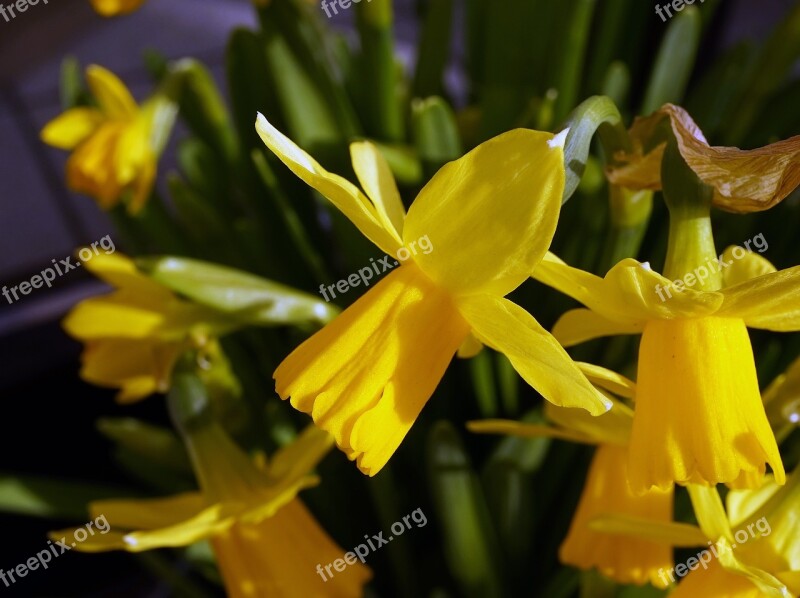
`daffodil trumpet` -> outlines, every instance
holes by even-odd
[[[337,444],[363,472],[373,476],[386,464],[435,390],[456,350],[475,351],[477,340],[505,354],[521,376],[551,402],[600,414],[608,409],[608,400],[595,390],[557,342],[527,312],[504,297],[522,283],[549,246],[557,222],[564,184],[563,137],[519,128],[491,139],[438,171],[411,205],[407,215],[387,162],[373,144],[365,141],[351,144],[352,163],[363,191],[342,177],[325,171],[316,161],[259,115],[255,127],[264,142],[298,177],[326,197],[386,254],[393,255],[411,242],[426,236],[436,251],[411,256],[320,331],[297,348],[275,369],[276,392],[334,436]]]
[[[668,586],[658,573],[672,564],[671,548],[661,543],[593,530],[591,523],[595,518],[621,515],[668,523],[672,521],[673,491],[654,488],[642,494],[633,493],[628,483],[628,446],[634,411],[625,403],[608,394],[613,406],[606,414],[592,418],[585,411],[545,405],[545,415],[550,424],[542,425],[503,420],[468,421],[468,430],[480,433],[499,433],[525,437],[547,437],[597,446],[578,505],[567,534],[559,550],[560,562],[586,570],[595,569],[607,577],[621,584],[651,584],[657,587]],[[633,382],[614,372],[588,364],[578,364],[589,379],[607,393],[614,392],[632,400],[637,388]]]
[[[640,493],[655,486],[666,490],[674,483],[718,484],[757,487],[769,463],[779,484],[786,480],[782,460],[760,396],[753,353],[746,327],[780,331],[800,331],[800,266],[779,271],[763,257],[750,252],[738,260],[730,260],[732,248],[722,254],[732,265],[708,278],[696,289],[676,290],[670,279],[677,279],[716,255],[709,217],[710,192],[686,174],[675,194],[671,177],[664,177],[665,195],[671,208],[670,241],[665,278],[637,260],[623,259],[602,278],[570,267],[550,253],[534,271],[534,277],[583,303],[586,308],[572,310],[561,316],[552,333],[566,347],[596,338],[621,334],[641,334],[637,377],[638,393],[631,439],[630,478],[632,489]],[[662,302],[655,289],[671,288],[673,298]],[[675,153],[668,153],[669,169],[677,168]]]
[[[357,598],[363,595],[363,586],[371,577],[370,569],[357,562],[326,583],[313,573],[317,564],[332,561],[345,553],[326,533],[297,496],[300,491],[319,482],[311,471],[333,446],[330,435],[312,425],[268,460],[263,457],[253,460],[234,443],[212,416],[208,396],[200,380],[194,375],[179,371],[168,397],[171,415],[185,442],[201,489],[166,498],[97,501],[89,506],[93,517],[104,516],[111,528],[107,533],[91,535],[75,548],[86,553],[119,550],[138,552],[166,547],[183,547],[202,540],[210,540],[229,596],[236,598],[271,596],[279,598],[305,598],[309,596],[332,596],[338,598]],[[55,539],[70,534],[71,530],[51,533]]]

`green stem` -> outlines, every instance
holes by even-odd
[[[687,275],[702,267],[708,272],[708,276],[704,277],[697,276],[698,290],[713,291],[722,288],[722,276],[718,268],[712,266],[717,257],[711,225],[710,213],[713,190],[701,182],[684,161],[673,138],[667,147],[662,164],[662,183],[665,200],[669,209],[670,217],[669,238],[664,275],[673,280],[683,279]]]

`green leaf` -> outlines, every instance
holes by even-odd
[[[472,469],[458,434],[448,421],[438,421],[429,433],[427,451],[428,476],[432,491],[434,504],[443,536],[441,540],[451,574],[465,595],[470,598],[503,597],[499,544],[491,522],[487,505],[477,476]]]
[[[418,56],[413,87],[413,95],[418,98],[444,94],[444,74],[450,52],[451,34],[453,14],[453,0],[431,0],[427,6],[417,52]]]
[[[251,323],[272,325],[310,323],[326,324],[339,312],[336,307],[324,301],[291,288],[239,270],[187,258],[165,257],[161,258],[148,258],[137,260],[137,265],[158,282],[200,304],[237,317]]]
[[[644,115],[649,115],[666,103],[681,103],[694,66],[701,35],[701,18],[697,8],[689,6],[670,21],[653,66],[640,113]]]

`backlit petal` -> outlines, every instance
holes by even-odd
[[[761,276],[722,290],[724,301],[718,315],[741,318],[745,321],[748,327],[785,332],[800,330],[800,265]]]
[[[562,148],[551,134],[517,129],[490,139],[459,159],[443,166],[426,185],[411,206],[406,219],[403,237],[406,246],[427,235],[434,249],[427,255],[418,253],[413,259],[428,276],[454,293],[482,292],[504,296],[524,281],[550,245],[559,214],[565,174]]]
[[[256,122],[256,130],[265,144],[295,175],[324,196],[338,209],[370,240],[387,253],[395,255],[402,242],[397,234],[384,228],[376,209],[367,197],[357,187],[341,176],[328,172],[308,154],[275,128],[260,112]]]
[[[558,319],[552,330],[553,336],[565,347],[570,347],[594,339],[609,336],[641,334],[644,329],[644,321],[622,322],[608,319],[591,310],[583,308],[577,308],[567,312]]]
[[[583,408],[595,415],[606,412],[611,406],[610,401],[592,386],[563,348],[529,313],[509,300],[491,295],[477,295],[460,298],[459,309],[478,339],[485,344],[506,355],[518,373],[547,400],[559,406]]]
[[[724,287],[730,287],[746,281],[766,274],[770,274],[777,271],[774,265],[762,256],[751,251],[746,251],[742,247],[731,246],[724,251],[721,257],[724,262],[730,265],[722,271]]]
[[[359,181],[362,187],[375,206],[378,216],[385,229],[393,231],[398,238],[402,238],[403,227],[406,214],[394,177],[388,163],[375,145],[367,141],[363,141],[350,144],[352,164]]]

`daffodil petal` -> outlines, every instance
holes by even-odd
[[[455,294],[481,292],[504,296],[522,283],[550,245],[559,215],[565,175],[563,160],[563,140],[546,133],[517,129],[490,139],[459,159],[443,166],[426,185],[411,206],[406,219],[403,236],[406,247],[427,235],[433,248],[429,254],[418,253],[413,259],[428,276]]]
[[[350,144],[350,151],[353,168],[362,187],[375,206],[379,218],[385,229],[401,239],[406,213],[398,188],[388,163],[375,145],[367,141],[362,141]]]
[[[530,438],[545,437],[585,444],[594,444],[594,440],[586,435],[566,429],[557,428],[552,426],[533,424],[511,420],[492,419],[488,420],[472,421],[466,423],[466,427],[470,432],[482,434],[499,434]]]
[[[123,545],[117,548],[133,552],[139,552],[157,548],[186,546],[200,540],[207,539],[223,531],[235,522],[235,516],[238,512],[237,505],[215,504],[194,515],[172,525],[148,530],[134,531],[123,535]]]
[[[580,434],[591,439],[593,443],[620,446],[628,446],[633,419],[633,412],[630,407],[608,395],[607,397],[612,406],[607,412],[597,416],[592,416],[583,410],[560,407],[547,403],[544,410],[546,418],[561,428]]]
[[[583,308],[578,308],[569,311],[562,315],[553,327],[552,334],[564,347],[570,347],[591,340],[608,336],[641,334],[644,328],[644,322],[637,321],[629,322],[620,322],[608,319],[591,310]]]
[[[800,330],[800,265],[795,267],[760,276],[721,290],[724,300],[719,315],[726,315],[743,319],[749,327],[784,332]]]
[[[134,118],[138,109],[136,102],[123,82],[112,72],[98,65],[90,65],[86,71],[87,83],[101,110],[108,117],[114,119]]]
[[[459,298],[459,310],[481,342],[506,355],[518,373],[547,400],[559,406],[580,407],[595,415],[605,413],[611,406],[611,402],[591,385],[563,348],[529,313],[507,299],[490,295],[476,295]]]
[[[294,441],[279,450],[269,462],[267,473],[272,479],[299,479],[307,475],[330,451],[334,443],[333,437],[327,432],[310,424]]]
[[[293,407],[311,415],[317,425],[333,434],[339,447],[355,460],[362,472],[373,475],[379,471],[395,451],[438,384],[454,354],[468,332],[468,325],[459,314],[450,295],[436,286],[412,264],[408,263],[395,270],[331,322],[292,352],[275,370],[276,390],[283,399],[291,398]]]
[[[770,475],[765,477],[765,482],[761,487],[756,489],[736,490],[730,490],[726,497],[726,506],[727,516],[732,527],[737,527],[743,523],[760,509],[781,487],[774,481],[774,477]]]
[[[66,332],[76,339],[85,340],[117,337],[135,339],[146,339],[154,336],[167,321],[167,314],[153,311],[147,306],[138,306],[116,293],[114,294],[85,300],[78,304],[61,323]]]
[[[724,287],[730,287],[757,277],[776,272],[776,267],[764,257],[751,251],[745,251],[742,247],[731,246],[724,251],[721,258],[729,266],[722,271]],[[744,253],[739,256],[737,250]]]
[[[690,547],[706,545],[707,539],[699,527],[685,523],[657,521],[618,513],[599,516],[593,519],[588,526],[595,531],[611,534],[624,535],[666,544],[676,547]]]
[[[715,486],[704,486],[690,483],[687,488],[699,525],[706,537],[713,540],[721,538],[732,539],[733,533],[721,499]]]
[[[470,358],[476,356],[483,348],[483,344],[470,332],[457,351],[457,357],[464,359]]]
[[[91,135],[103,120],[103,115],[95,108],[77,107],[66,111],[46,124],[40,133],[41,140],[49,145],[66,150],[72,149]]]
[[[551,253],[533,271],[534,278],[572,297],[607,319],[626,324],[640,324],[651,319],[665,319],[700,316],[713,314],[723,302],[722,294],[713,292],[701,292],[686,288],[679,292],[669,280],[633,259],[624,259],[617,264],[602,278],[569,266]]]
[[[384,227],[375,208],[370,201],[357,187],[341,176],[329,172],[287,137],[280,132],[259,112],[256,123],[256,130],[264,143],[295,175],[324,196],[338,209],[370,240],[387,253],[395,255],[402,244],[400,237]]]
[[[750,565],[737,558],[735,550],[727,540],[718,542],[717,550],[719,561],[726,572],[736,574],[745,578],[759,589],[760,593],[752,596],[760,596],[780,598],[794,598],[783,583],[767,571]]]
[[[635,397],[636,385],[633,381],[618,373],[603,367],[583,362],[576,362],[579,368],[586,376],[589,381],[595,385],[623,398],[633,399]]]
[[[170,526],[181,522],[202,512],[208,506],[200,492],[189,492],[165,498],[149,499],[136,499],[130,500],[124,499],[96,501],[90,504],[90,513],[92,518],[104,517],[112,528],[137,529],[152,529]]]

